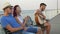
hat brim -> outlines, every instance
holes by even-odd
[[[12,8],[14,6],[8,5],[10,6],[6,6],[5,8],[2,9],[4,10],[8,8]]]

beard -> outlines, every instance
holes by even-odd
[[[41,9],[41,11],[44,11],[44,9]]]

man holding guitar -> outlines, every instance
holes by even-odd
[[[37,25],[41,27],[42,28],[40,29],[45,28],[46,32],[46,34],[50,34],[50,30],[51,26],[47,19],[46,20],[46,16],[42,13],[45,9],[47,5],[45,3],[41,3],[40,6],[40,8],[36,10],[35,15],[35,21]],[[43,34],[44,34],[44,30],[43,29]]]

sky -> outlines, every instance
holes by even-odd
[[[20,6],[22,10],[34,10],[39,8],[40,3],[44,3],[47,4],[46,10],[47,9],[57,9],[57,0],[0,0],[0,10],[2,10],[3,4],[7,2],[9,2],[12,6],[17,5],[19,5]],[[60,0],[58,0],[58,7],[60,10],[60,3],[59,5],[60,1]]]

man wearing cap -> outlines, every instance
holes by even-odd
[[[24,27],[17,23],[17,22],[13,16],[12,15],[12,8],[10,4],[8,3],[9,4],[5,4],[3,8],[4,12],[4,16],[2,16],[1,20],[1,24],[3,28],[5,28],[11,32],[13,33],[11,34],[18,34],[24,30],[27,30],[23,28],[26,28]],[[33,32],[34,31],[34,33],[40,34],[41,33],[40,28],[36,29],[38,28],[32,28],[33,30],[28,30],[26,31]],[[29,29],[30,29],[30,28],[29,27]]]
[[[47,5],[45,3],[41,3],[39,9],[36,10],[35,14],[35,18],[36,24],[42,28],[44,28],[44,25],[46,27],[45,30],[46,30],[46,34],[50,34],[50,30],[51,26],[49,22],[48,21],[47,19],[46,21],[46,17],[43,13],[43,12],[45,9]],[[44,30],[43,33],[44,34]]]

